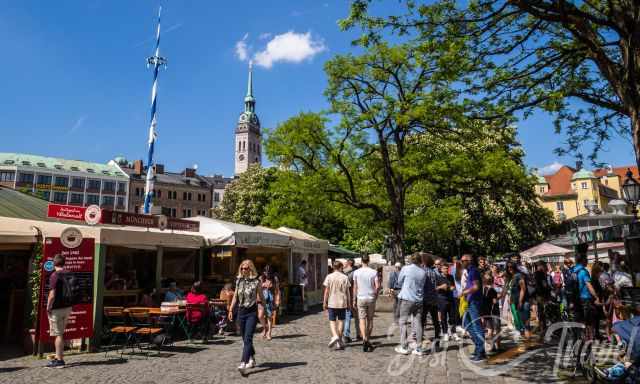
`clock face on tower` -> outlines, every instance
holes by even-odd
[[[239,158],[239,161],[243,161],[244,159],[244,155],[242,154],[240,154],[238,158]]]

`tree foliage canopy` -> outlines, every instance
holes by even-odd
[[[509,119],[514,113],[522,112],[526,118],[536,107],[555,114],[556,131],[567,133],[568,141],[557,151],[561,154],[568,153],[581,157],[587,143],[594,145],[589,157],[595,162],[599,150],[612,135],[620,134],[633,140],[637,159],[640,149],[640,36],[637,31],[640,19],[637,3],[629,0],[603,0],[581,1],[557,0],[472,0],[463,4],[455,0],[441,0],[434,2],[406,0],[399,14],[387,16],[374,16],[369,0],[354,0],[349,17],[341,22],[343,28],[362,27],[364,32],[358,43],[365,46],[378,43],[388,32],[421,45],[436,39],[451,41],[464,49],[470,59],[466,73],[460,82],[470,115],[483,119],[492,118]],[[486,114],[489,101],[493,111]]]

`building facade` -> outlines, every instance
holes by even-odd
[[[553,212],[557,220],[561,221],[574,218],[578,216],[590,213],[590,211],[608,212],[612,209],[608,206],[612,201],[622,199],[622,186],[626,177],[627,169],[631,169],[634,177],[638,178],[638,166],[609,167],[589,171],[583,168],[578,170],[568,166],[562,166],[554,174],[543,176],[537,176],[535,190],[539,200],[543,206]]]
[[[81,206],[98,205],[103,208],[122,211],[127,211],[129,200],[129,181],[127,175],[112,165],[17,153],[0,153],[0,185],[31,193],[53,203]]]
[[[235,175],[238,175],[246,171],[250,165],[255,164],[261,165],[261,135],[260,122],[255,110],[255,101],[252,90],[252,68],[250,64],[247,90],[247,94],[244,100],[245,110],[240,114],[235,132]]]
[[[210,216],[210,209],[212,205],[212,190],[209,183],[204,177],[197,175],[196,169],[188,168],[181,172],[166,172],[163,165],[156,163],[153,204],[151,214],[162,214],[168,217],[179,218],[198,216]],[[130,212],[143,213],[146,176],[146,169],[143,165],[142,160],[137,160],[132,163],[123,158],[116,158],[111,162],[129,176],[129,193],[130,197],[128,208]]]
[[[227,185],[233,181],[233,178],[225,177],[221,175],[214,175],[210,176],[206,176],[205,178],[209,184],[212,191],[212,203],[211,208],[215,208],[221,205],[224,196],[225,190]]]

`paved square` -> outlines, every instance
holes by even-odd
[[[360,343],[353,343],[342,351],[328,349],[329,331],[325,313],[320,312],[307,315],[276,326],[273,341],[263,341],[258,334],[255,339],[258,366],[243,378],[236,369],[241,355],[241,340],[237,337],[217,338],[208,345],[179,343],[176,348],[160,356],[126,356],[122,361],[115,356],[105,359],[104,354],[80,354],[66,357],[67,367],[63,369],[49,369],[44,367],[45,362],[26,357],[0,362],[0,383],[22,384],[65,383],[159,383],[173,384],[182,383],[306,383],[368,383],[401,384],[418,383],[443,384],[473,383],[478,384],[529,383],[534,382],[553,383],[562,382],[552,375],[553,355],[538,350],[524,362],[500,376],[490,377],[470,370],[459,356],[458,345],[450,344],[447,351],[421,357],[397,355],[393,349],[397,344],[398,336],[386,336],[391,324],[391,315],[387,313],[376,313],[374,336],[375,352],[363,353]]]

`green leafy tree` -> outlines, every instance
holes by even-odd
[[[276,170],[272,168],[262,168],[257,165],[252,165],[243,173],[226,187],[223,201],[220,206],[213,210],[213,216],[219,219],[249,225],[260,225],[266,213],[266,210],[271,198],[270,186],[276,179]]]
[[[474,0],[467,2],[441,0],[433,2],[405,0],[395,15],[378,16],[370,0],[354,0],[349,15],[341,24],[343,28],[362,27],[364,32],[358,43],[368,46],[391,34],[401,41],[408,40],[420,45],[430,45],[434,39],[447,40],[464,47],[473,59],[460,83],[461,96],[467,99],[468,114],[480,119],[511,119],[516,112],[528,117],[536,107],[554,114],[556,131],[567,133],[567,144],[557,150],[561,154],[572,153],[579,157],[588,142],[593,146],[589,156],[593,162],[608,139],[619,134],[633,142],[636,159],[640,160],[640,42],[638,2],[627,0],[605,0],[582,1],[558,0]],[[487,102],[491,103],[493,110],[487,114]],[[473,110],[480,105],[481,111]]]

